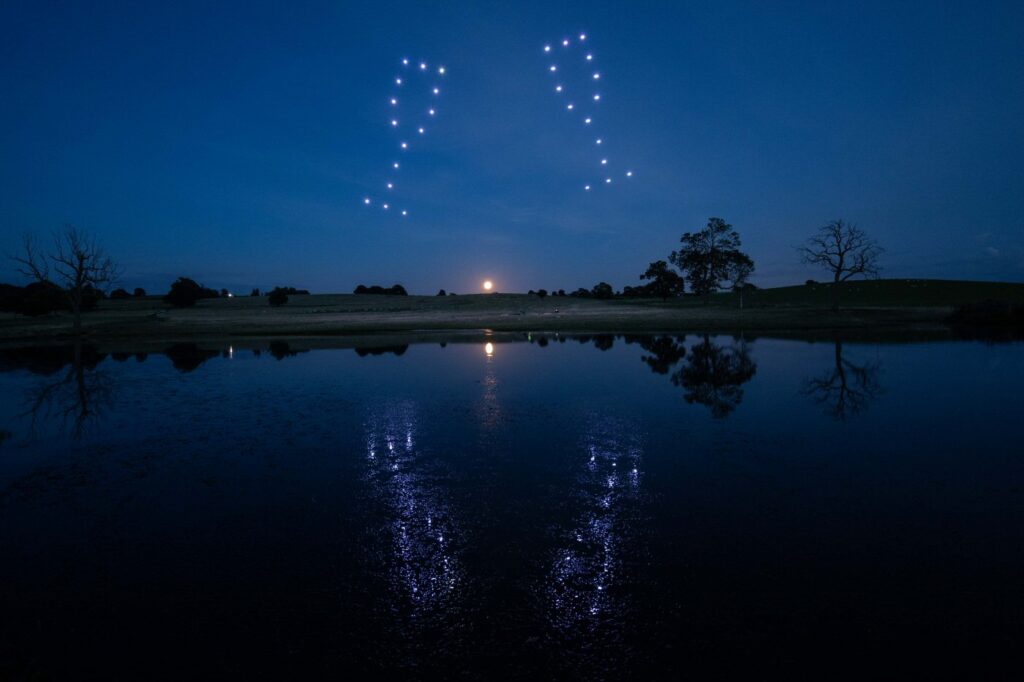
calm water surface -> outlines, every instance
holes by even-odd
[[[336,678],[340,675],[474,678],[668,678],[755,661],[766,672],[814,653],[828,654],[836,667],[893,654],[937,660],[1011,655],[1024,632],[1024,451],[1021,440],[1024,345],[963,342],[877,344],[690,336],[547,336],[376,347],[305,350],[297,341],[219,347],[185,344],[135,353],[88,348],[6,349],[0,358],[0,677],[39,679]]]

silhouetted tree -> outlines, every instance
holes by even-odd
[[[654,373],[665,375],[681,360],[685,357],[686,352],[684,344],[685,336],[679,337],[678,341],[670,336],[664,335],[655,337],[644,336],[636,337],[627,337],[627,343],[637,342],[643,349],[652,354],[642,356],[641,361],[648,365]]]
[[[437,296],[446,296],[446,292],[443,288],[438,291]]]
[[[147,296],[145,289],[140,287],[136,287],[133,292],[133,297],[137,298],[141,298]]]
[[[725,418],[741,403],[743,393],[742,385],[751,380],[756,371],[756,364],[751,360],[745,343],[741,341],[729,348],[712,342],[707,334],[702,342],[691,347],[688,356],[686,365],[672,376],[673,383],[687,389],[684,398],[689,404],[698,403],[708,406],[714,418]]]
[[[260,292],[259,288],[253,288],[250,293],[250,297],[257,297],[261,296],[261,292]]]
[[[564,289],[558,289],[557,294],[558,296],[562,297],[566,296],[566,293]]]
[[[671,253],[669,260],[682,271],[693,292],[705,297],[705,301],[709,300],[710,294],[722,288],[722,281],[730,279],[730,267],[744,259],[751,262],[749,257],[739,251],[740,238],[737,232],[720,218],[711,217],[703,230],[695,233],[684,233],[680,240],[682,247],[677,251]]]
[[[820,377],[806,380],[802,392],[810,397],[838,421],[845,421],[847,417],[864,411],[868,406],[883,390],[877,379],[881,367],[876,363],[868,363],[856,365],[843,357],[843,348],[841,340],[835,339],[834,367]]]
[[[289,299],[288,295],[285,290],[279,287],[277,287],[271,291],[268,296],[268,301],[270,305],[275,307],[283,305],[287,303]]]
[[[677,296],[684,291],[684,281],[682,277],[668,266],[667,261],[659,260],[651,263],[645,272],[639,276],[641,280],[651,280],[648,286],[652,295],[659,296],[662,300]]]
[[[177,307],[189,307],[194,305],[200,300],[210,298],[217,298],[218,294],[215,290],[207,288],[188,278],[184,277],[179,277],[171,286],[169,292],[165,295],[163,300],[170,305]]]
[[[110,292],[110,300],[125,300],[131,298],[131,294],[125,289],[121,288],[117,288]]]
[[[593,346],[599,350],[604,351],[610,350],[614,346],[615,336],[611,334],[598,334],[593,337]]]
[[[183,373],[191,372],[208,360],[220,356],[219,350],[202,349],[194,342],[173,344],[164,350],[164,354],[170,359],[174,368]]]
[[[745,253],[738,253],[732,257],[727,265],[724,278],[728,284],[728,288],[739,294],[739,306],[742,310],[744,306],[744,293],[750,285],[748,279],[755,269],[753,261]]]
[[[547,298],[548,293],[546,289],[541,289],[537,290],[536,294],[542,301],[546,296]]]
[[[594,286],[590,293],[595,298],[604,300],[611,299],[614,295],[614,291],[611,285],[605,282],[601,282]]]
[[[862,230],[854,224],[839,219],[830,222],[820,228],[817,234],[808,239],[806,245],[798,248],[803,263],[821,266],[829,271],[833,276],[831,291],[833,311],[839,308],[840,285],[855,276],[876,277],[879,272],[878,262],[884,250]]]
[[[19,264],[19,272],[41,284],[53,281],[63,291],[73,316],[73,329],[76,334],[81,333],[81,311],[95,304],[96,292],[102,292],[116,281],[119,276],[119,268],[95,239],[70,224],[62,230],[53,234],[53,245],[48,253],[42,252],[31,235],[24,235],[21,253],[11,258]]]

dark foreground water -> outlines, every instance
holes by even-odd
[[[913,668],[1012,657],[1024,631],[1024,449],[1021,442],[1024,345],[947,342],[874,344],[693,336],[562,338],[552,336],[471,341],[305,351],[295,340],[219,349],[183,344],[139,354],[84,347],[0,351],[0,678],[55,679],[349,679],[373,676],[496,678],[676,678],[749,666],[764,678],[781,667],[824,658],[823,679],[860,664],[891,671],[893,654]]]

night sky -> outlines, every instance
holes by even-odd
[[[734,224],[758,267],[753,282],[768,287],[826,275],[800,265],[793,247],[826,220],[842,217],[857,223],[886,247],[883,276],[1024,280],[1024,2],[758,2],[274,3],[51,3],[0,1],[0,252],[12,252],[22,231],[43,233],[69,221],[97,235],[125,268],[123,285],[161,291],[179,274],[232,290],[288,284],[321,292],[349,291],[358,283],[403,284],[413,293],[478,291],[484,277],[504,291],[636,284],[648,262],[668,256],[683,231],[700,229],[711,215]],[[555,95],[543,46],[585,32],[602,74],[600,120],[609,159],[635,170],[632,180],[584,193],[599,157],[580,122]],[[364,207],[362,197],[379,194],[397,145],[387,105],[403,57],[448,67],[434,125],[403,157],[401,192],[409,217]],[[11,264],[2,262],[0,281],[18,281]]]

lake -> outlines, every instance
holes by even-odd
[[[360,348],[330,347],[331,340],[0,349],[0,678],[71,679],[319,678],[340,675],[467,678],[670,678],[749,663],[768,673],[825,654],[837,669],[897,653],[905,663],[1010,656],[1024,633],[1024,452],[1021,443],[1024,344],[942,340],[889,343],[686,335],[657,336],[478,335],[382,339]]]

